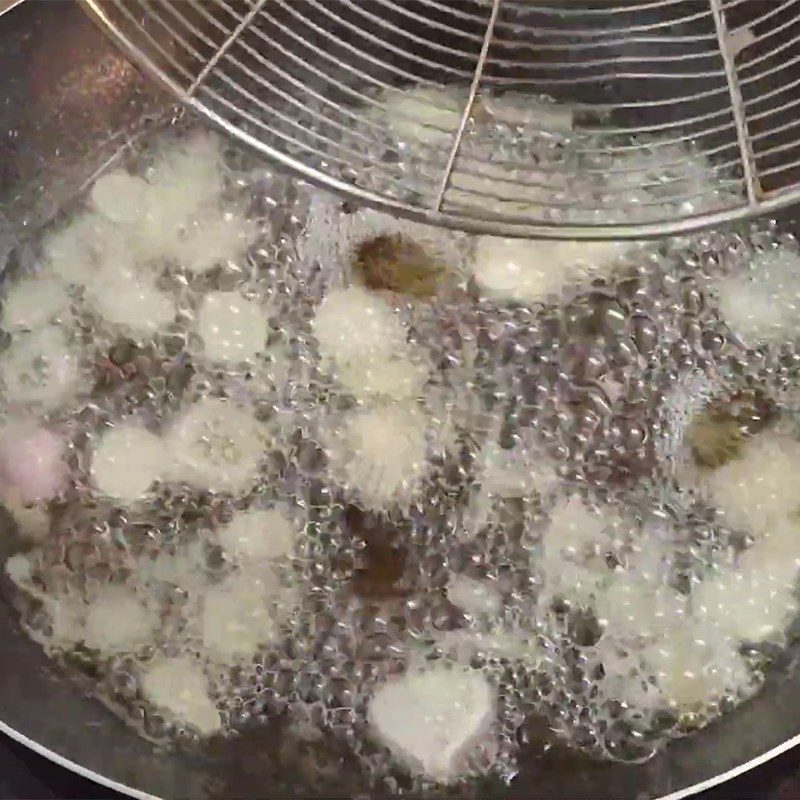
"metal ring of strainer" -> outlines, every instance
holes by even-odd
[[[82,0],[84,6],[130,57],[200,115],[308,179],[370,205],[437,224],[492,234],[579,238],[641,237],[675,233],[770,212],[800,200],[800,4],[795,0],[682,0],[597,2],[577,0],[223,0]],[[626,213],[626,191],[585,204],[579,217],[563,213],[574,201],[547,191],[536,207],[520,208],[513,202],[554,181],[553,165],[530,162],[530,152],[475,153],[464,146],[466,132],[484,94],[510,91],[551,95],[585,117],[578,146],[597,172],[619,170],[630,185],[636,185],[637,160],[604,166],[591,154],[653,152],[695,154],[708,159],[726,191],[700,201],[679,181],[670,197],[634,219]],[[388,97],[410,86],[461,85],[464,99],[455,133],[426,148],[427,168],[417,174],[413,193],[398,177],[398,154],[390,149],[383,158],[381,144],[389,139],[384,107]],[[467,191],[454,191],[454,172],[483,176],[488,166],[502,181],[471,184]]]

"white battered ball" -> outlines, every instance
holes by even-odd
[[[160,437],[135,424],[124,423],[104,434],[95,449],[92,460],[92,481],[99,491],[126,504],[132,503],[144,496],[152,485],[163,473],[168,457],[167,451]]]
[[[197,318],[197,331],[203,342],[204,353],[209,359],[220,362],[237,363],[252,361],[256,355],[265,349],[267,334],[267,319],[262,309],[256,302],[246,299],[237,292],[215,292],[206,296],[201,304]]]
[[[135,223],[143,216],[146,206],[146,198],[149,188],[147,182],[139,177],[131,175],[122,169],[118,169],[105,174],[98,178],[91,189],[90,196],[95,209],[104,217],[114,223],[127,225]]]
[[[214,734],[221,726],[221,719],[219,713],[208,692],[208,682],[200,664],[189,656],[181,656],[169,658],[162,656],[147,664],[141,678],[141,685],[144,696],[155,706],[166,710],[177,718],[203,735]]]
[[[64,284],[54,276],[43,276],[26,278],[10,286],[2,305],[2,327],[7,331],[12,332],[19,329],[32,330],[54,321],[69,310],[70,299]]]
[[[297,533],[294,524],[277,509],[264,510],[258,509],[251,509],[236,514],[230,522],[217,532],[218,539],[224,550],[231,558],[247,562],[278,559],[287,555],[291,552]]]
[[[246,493],[257,480],[259,463],[262,458],[266,444],[266,431],[252,414],[227,400],[219,398],[204,398],[192,405],[177,419],[167,437],[167,444],[171,457],[170,475],[175,480],[183,481],[197,488],[234,494]]]

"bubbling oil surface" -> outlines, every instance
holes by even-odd
[[[95,694],[155,743],[198,742],[190,726],[148,702],[141,689],[141,672],[156,655],[190,654],[205,671],[225,736],[284,721],[309,750],[314,770],[325,776],[326,753],[347,752],[357,759],[372,785],[395,792],[409,785],[403,770],[371,733],[367,720],[370,696],[381,683],[426,662],[457,662],[484,673],[497,690],[498,708],[489,739],[469,754],[463,774],[513,778],[519,747],[544,720],[553,736],[592,756],[635,763],[753,695],[762,679],[767,657],[757,644],[727,645],[719,686],[704,702],[680,705],[658,681],[665,657],[662,631],[650,632],[651,619],[603,620],[597,597],[624,572],[649,583],[645,597],[669,590],[675,620],[700,579],[748,549],[748,532],[727,527],[708,498],[684,480],[690,420],[716,398],[743,397],[756,391],[791,421],[799,363],[792,342],[766,348],[745,345],[719,315],[711,288],[718,277],[743,270],[756,253],[779,245],[796,253],[795,241],[770,226],[714,231],[642,245],[621,258],[617,271],[594,276],[545,303],[512,302],[489,296],[469,275],[474,239],[350,207],[304,184],[275,173],[230,147],[223,157],[226,192],[244,204],[260,235],[245,257],[196,276],[169,262],[158,272],[158,285],[177,305],[176,321],[153,337],[124,336],[92,310],[79,290],[72,290],[67,334],[85,380],[86,393],[42,418],[68,435],[71,487],[64,497],[49,504],[50,535],[28,553],[31,577],[15,595],[24,628],[70,671],[90,676]],[[425,476],[414,492],[376,509],[344,472],[332,473],[328,433],[362,405],[324,370],[313,331],[313,317],[323,297],[354,279],[350,256],[360,240],[400,232],[432,251],[455,275],[453,287],[433,298],[389,298],[429,376],[417,407],[427,420]],[[223,397],[246,409],[270,432],[252,487],[236,496],[160,480],[145,501],[129,508],[95,492],[90,477],[91,453],[104,425],[132,417],[159,434],[194,400]],[[238,510],[282,507],[299,532],[293,551],[275,570],[288,599],[271,639],[235,664],[210,654],[197,630],[196,601],[234,571],[214,535]],[[103,653],[57,641],[50,596],[82,602],[110,583],[127,585],[160,620],[151,641],[131,652]],[[267,347],[248,366],[224,367],[207,362],[193,328],[197,308],[210,291],[236,291],[257,302],[267,318]],[[447,598],[453,573],[485,583],[503,599],[499,614],[468,614]],[[565,519],[578,521],[577,543],[552,528]],[[614,619],[626,596],[613,599]]]

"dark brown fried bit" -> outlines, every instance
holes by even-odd
[[[777,415],[777,405],[759,390],[746,390],[734,394],[724,402],[715,402],[693,419],[689,432],[689,441],[694,459],[698,465],[714,469],[738,457],[746,438],[760,432],[770,425]]]
[[[361,283],[368,289],[410,295],[417,297],[431,297],[436,294],[445,268],[421,245],[409,238],[400,234],[392,235],[381,235],[361,242],[356,249],[353,259],[353,267]]]
[[[353,539],[363,542],[363,548],[356,560],[351,579],[351,586],[354,593],[362,597],[381,599],[404,596],[409,590],[402,584],[405,570],[405,554],[400,543],[402,536],[399,530],[393,526],[380,520],[376,516],[350,505],[345,512],[345,524]]]
[[[689,431],[689,441],[695,462],[699,465],[714,469],[736,458],[740,453],[744,438],[742,427],[738,419],[731,414],[709,409],[698,414],[692,422]]]

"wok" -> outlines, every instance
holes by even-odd
[[[0,156],[0,265],[25,256],[25,238],[53,216],[112,155],[145,131],[169,122],[175,115],[172,100],[136,71],[81,11],[78,4],[29,2],[0,4],[0,78],[2,85]],[[156,750],[88,695],[86,688],[59,674],[37,645],[22,635],[10,605],[0,602],[0,731],[75,772],[134,797],[199,797],[368,796],[355,771],[342,760],[340,773],[327,784],[305,782],[295,760],[286,762],[280,720],[257,736],[224,741],[197,752]],[[507,788],[488,785],[475,788],[477,795],[513,798],[603,798],[684,797],[761,764],[800,742],[800,718],[796,712],[800,674],[791,669],[769,676],[764,690],[753,700],[690,738],[679,740],[646,764],[635,766],[594,762],[556,746],[545,748],[535,741],[522,747],[519,776]]]

